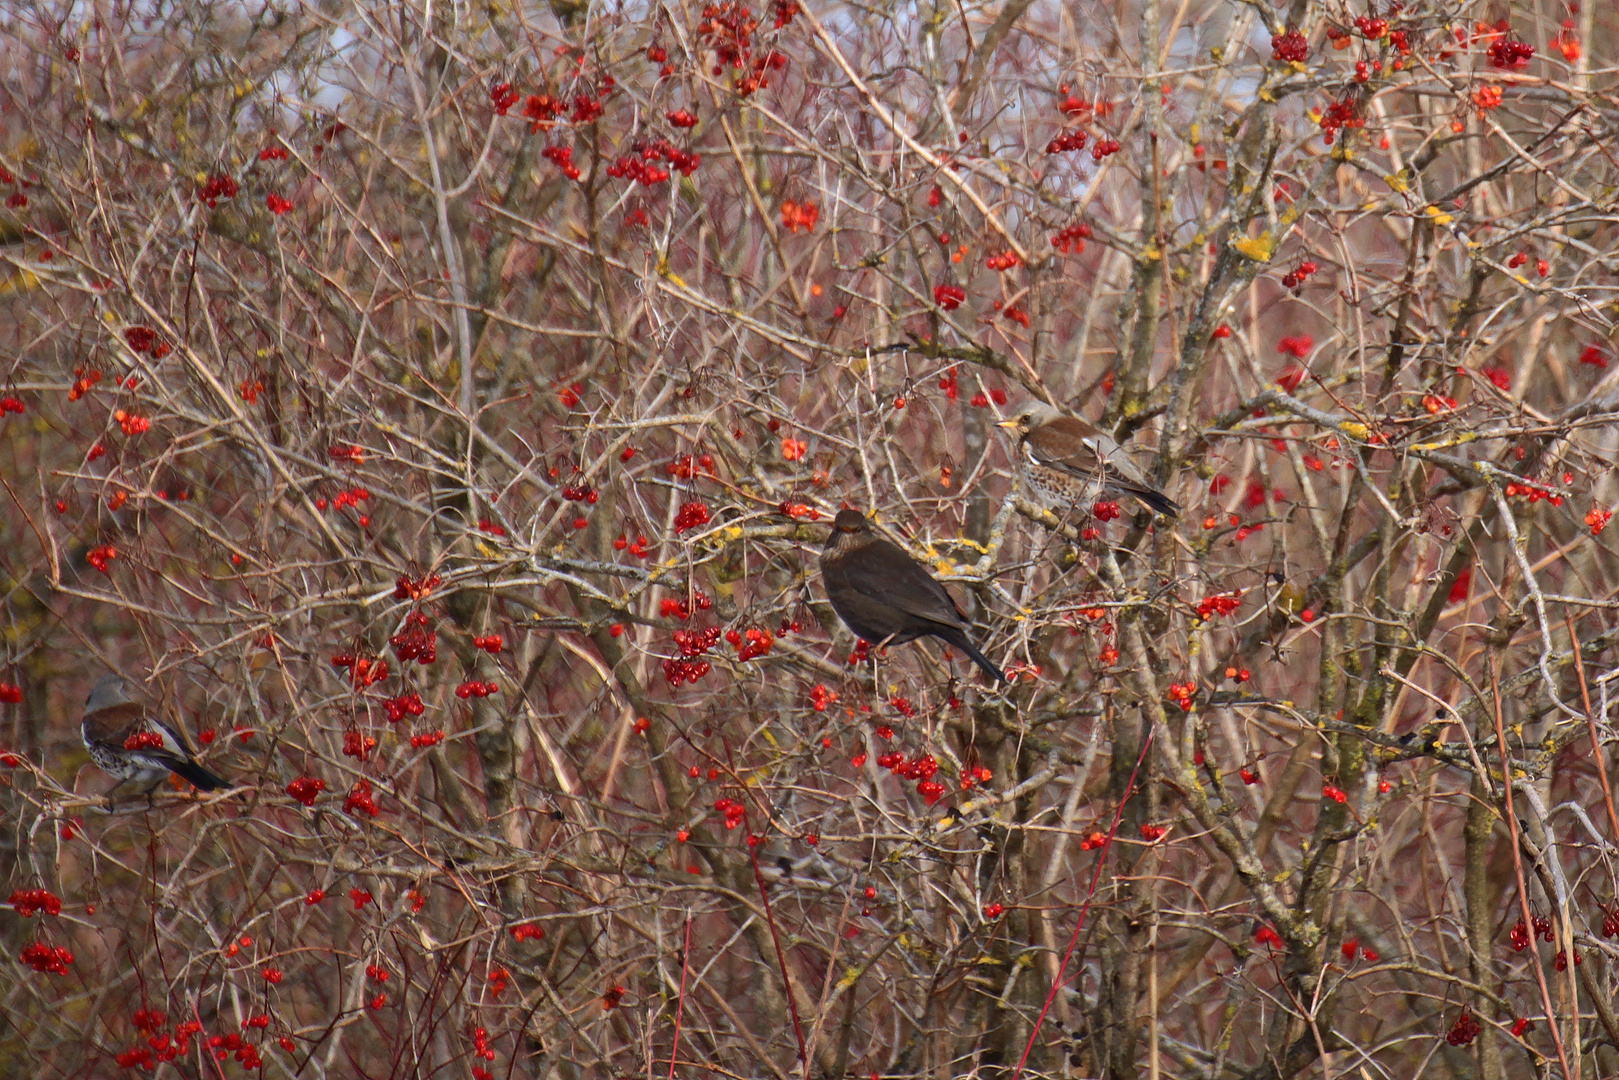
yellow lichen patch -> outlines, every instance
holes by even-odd
[[[1269,262],[1274,253],[1276,241],[1268,231],[1257,237],[1245,237],[1232,240],[1231,247],[1244,257],[1256,262]]]

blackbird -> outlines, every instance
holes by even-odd
[[[943,585],[929,574],[922,564],[894,544],[873,533],[864,515],[854,510],[839,511],[819,562],[828,598],[839,617],[859,637],[876,645],[902,644],[924,636],[933,636],[966,653],[992,680],[1005,681],[1005,675],[966,636],[970,623]]]
[[[133,699],[124,680],[115,674],[98,680],[87,700],[81,727],[82,739],[96,765],[119,781],[112,790],[131,780],[154,786],[171,772],[206,792],[230,786],[228,782],[195,761],[193,755],[176,732]]]
[[[1181,508],[1148,481],[1113,438],[1080,418],[1064,414],[1047,404],[1038,402],[1029,404],[1018,415],[997,425],[1020,432],[1017,454],[1025,485],[1048,509],[1067,508],[1127,494],[1157,513],[1174,518]]]

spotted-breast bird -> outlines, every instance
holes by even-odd
[[[936,637],[967,654],[992,680],[1004,681],[1006,675],[967,638],[970,623],[943,585],[930,575],[923,565],[895,544],[874,533],[864,515],[854,510],[839,511],[819,562],[829,601],[840,618],[858,637],[877,645],[902,644],[924,636]]]
[[[108,674],[96,683],[87,700],[81,727],[83,741],[96,765],[118,781],[108,795],[128,781],[149,785],[148,791],[169,774],[176,774],[205,792],[230,787],[227,781],[195,761],[190,749],[172,728],[132,697],[124,678]]]
[[[1043,402],[1034,402],[998,426],[1018,432],[1017,457],[1026,488],[1049,509],[1066,509],[1128,494],[1155,512],[1174,518],[1181,507],[1150,483],[1111,436],[1078,417],[1070,416]]]

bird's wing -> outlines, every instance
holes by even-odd
[[[862,595],[891,606],[910,616],[964,628],[970,624],[947,589],[927,572],[921,564],[894,544],[879,538],[871,542],[887,549],[891,557],[877,560],[847,559],[841,570],[848,584]]]
[[[142,706],[135,702],[110,707],[86,714],[84,721],[85,728],[92,741],[121,748],[130,736],[145,731],[155,732],[162,738],[162,746],[148,748],[142,752],[156,759],[170,757],[187,761],[191,756],[189,751],[171,728],[148,715]]]
[[[1134,463],[1110,435],[1076,418],[1061,417],[1030,433],[1025,442],[1026,451],[1035,462],[1065,471],[1088,480],[1103,473],[1125,481],[1127,485],[1146,486],[1147,482]]]

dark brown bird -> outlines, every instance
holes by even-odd
[[[149,784],[148,792],[170,773],[174,773],[206,792],[228,787],[230,783],[196,762],[186,744],[175,731],[133,699],[123,678],[110,674],[97,682],[87,700],[80,732],[94,764],[119,781],[107,795],[128,781]]]
[[[1066,509],[1128,494],[1155,512],[1174,518],[1181,507],[1150,483],[1113,438],[1080,418],[1064,414],[1048,404],[1037,402],[1027,406],[1018,415],[997,425],[1021,433],[1016,452],[1025,486],[1049,509]]]
[[[991,679],[1004,682],[1005,676],[968,638],[969,621],[944,586],[929,574],[922,564],[894,544],[874,533],[862,513],[845,509],[836,515],[832,532],[821,555],[820,566],[828,598],[839,617],[858,637],[877,645],[902,644],[924,636],[934,636],[967,654]]]

